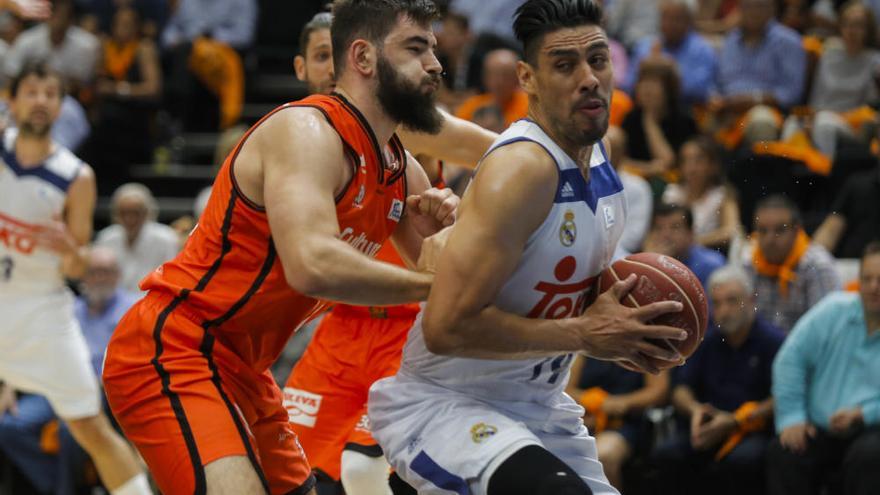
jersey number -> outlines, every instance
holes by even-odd
[[[6,257],[0,258],[0,280],[4,281],[9,281],[12,277],[12,272],[14,265],[13,259],[8,256]]]
[[[573,354],[566,354],[551,358],[547,358],[535,365],[531,376],[530,381],[543,380],[546,378],[541,375],[546,375],[547,382],[552,385],[556,383],[560,376],[572,361],[574,356]]]

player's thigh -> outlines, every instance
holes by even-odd
[[[65,419],[74,419],[98,415],[101,409],[100,387],[91,362],[89,349],[77,323],[60,317],[46,319],[45,316],[20,329],[22,335],[0,352],[0,378],[17,389],[45,396],[58,416]],[[51,324],[51,331],[46,331],[42,324]]]

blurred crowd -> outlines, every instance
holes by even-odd
[[[580,358],[572,372],[569,393],[583,405],[609,479],[624,493],[868,494],[880,489],[880,319],[880,285],[880,38],[880,0],[603,0],[616,84],[610,108],[609,150],[625,188],[629,211],[621,247],[625,252],[654,251],[680,259],[701,279],[710,299],[712,322],[703,345],[686,365],[669,373],[643,376],[606,363]],[[99,367],[103,348],[144,275],[175,255],[204,205],[211,175],[192,180],[221,161],[266,104],[304,96],[310,88],[293,80],[295,54],[298,72],[328,61],[329,49],[318,49],[315,30],[299,35],[300,28],[325,8],[322,1],[289,2],[295,15],[280,28],[276,2],[269,0],[53,0],[50,11],[27,12],[28,0],[14,0],[0,16],[0,89],[27,64],[44,60],[65,77],[68,92],[52,136],[94,167],[107,213],[100,219],[89,271],[80,287],[79,317]],[[516,79],[521,53],[510,24],[518,2],[510,0],[453,0],[439,2],[445,17],[435,25],[444,83],[437,101],[451,113],[498,133],[527,114],[528,99]],[[59,428],[44,398],[19,397],[17,414],[0,415],[1,491],[24,483],[41,493],[77,493],[97,479],[75,444]],[[447,182],[461,193],[470,172],[447,163]],[[210,150],[192,164],[183,149],[205,144]],[[0,128],[15,126],[0,96]]]

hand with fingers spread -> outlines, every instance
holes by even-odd
[[[807,423],[799,423],[785,428],[780,435],[780,442],[783,447],[794,453],[800,454],[806,451],[810,438],[816,438],[817,431],[814,425]]]
[[[412,195],[406,198],[407,214],[418,232],[424,237],[428,237],[449,226],[455,222],[457,210],[461,199],[448,188],[443,189],[431,188],[418,195]]]
[[[666,301],[658,302],[638,308],[629,308],[620,302],[635,286],[637,278],[634,274],[614,284],[589,307],[581,318],[584,349],[588,356],[604,360],[617,361],[622,366],[633,371],[654,373],[682,364],[684,358],[678,351],[658,343],[664,340],[678,341],[687,339],[688,335],[685,330],[669,326],[653,325],[646,323],[664,314],[678,312],[683,309],[682,303],[674,301]]]

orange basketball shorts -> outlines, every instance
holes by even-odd
[[[371,314],[340,305],[326,315],[318,327],[305,353],[292,370],[284,389],[284,404],[288,411],[291,426],[296,433],[313,468],[319,473],[334,480],[340,479],[342,453],[346,448],[374,457],[382,456],[382,450],[372,437],[366,412],[369,388],[375,381],[395,374],[400,366],[401,355],[408,331],[412,326],[418,311],[410,308],[378,308]]]
[[[180,300],[165,294],[151,293],[127,313],[118,326],[108,346],[103,377],[106,393],[111,409],[127,437],[140,451],[160,489],[166,495],[206,493],[205,466],[218,459],[230,456],[244,456],[248,458],[270,494],[305,494],[316,484],[311,469],[288,421],[288,415],[282,404],[281,392],[269,372],[256,372],[201,327],[199,318]]]

